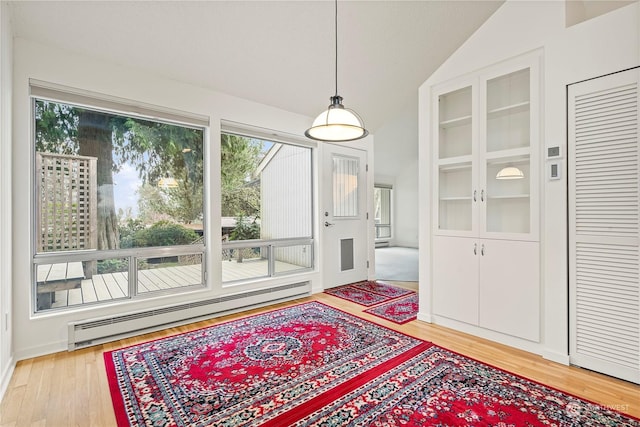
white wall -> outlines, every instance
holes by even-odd
[[[543,48],[543,116],[542,147],[561,145],[563,154],[567,152],[566,117],[566,84],[640,65],[640,14],[636,3],[565,29],[565,7],[562,1],[521,1],[509,0],[420,87],[420,163],[425,166],[420,168],[420,246],[421,250],[420,269],[421,284],[420,291],[420,318],[428,320],[430,316],[430,291],[429,280],[431,269],[429,258],[431,220],[428,196],[430,173],[428,163],[429,140],[425,131],[428,127],[430,86],[539,48]],[[541,217],[542,341],[533,350],[553,360],[568,364],[568,323],[567,244],[567,204],[566,175],[562,180],[552,181],[545,180],[547,161],[541,160]],[[562,160],[562,170],[567,171],[566,155]]]
[[[219,231],[221,224],[219,203],[220,197],[220,178],[217,172],[220,166],[219,135],[221,119],[301,136],[311,122],[310,118],[145,73],[17,38],[14,44],[13,103],[13,221],[11,225],[13,232],[13,304],[14,356],[16,360],[66,349],[67,323],[71,321],[133,311],[205,298],[226,293],[237,292],[289,282],[294,279],[283,277],[263,280],[229,289],[221,287],[220,242],[217,233],[207,233],[207,243],[212,255],[208,260],[207,273],[211,289],[189,293],[80,309],[76,311],[32,315],[31,310],[30,287],[30,216],[33,208],[30,199],[32,175],[31,171],[29,78],[35,79],[173,109],[210,117],[210,130],[205,152],[205,164],[209,167],[206,178],[210,182],[207,198],[208,228]],[[322,290],[322,274],[319,268],[316,272],[296,276],[295,281],[310,280],[314,291]],[[361,149],[371,146],[373,137],[357,144]],[[316,175],[316,198],[323,190],[322,184]],[[317,245],[322,245],[322,236],[314,229]],[[316,254],[316,265],[321,266],[321,254]],[[9,196],[3,182],[3,196]],[[3,277],[3,290],[9,287]],[[319,206],[316,199],[313,206]]]
[[[7,4],[3,1],[0,5],[0,317],[0,401],[5,392],[15,364],[13,357],[12,336],[12,297],[11,214],[11,113],[12,50],[12,34]]]
[[[392,239],[389,244],[393,246],[418,247],[418,185],[418,122],[416,100],[412,100],[409,106],[396,117],[392,119],[376,131],[375,139],[374,158],[375,183],[393,185]]]

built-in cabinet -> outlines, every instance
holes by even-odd
[[[433,314],[532,341],[538,341],[540,332],[539,189],[539,55],[531,54],[432,88],[432,105],[433,179],[432,281]]]

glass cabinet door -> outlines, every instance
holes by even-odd
[[[474,174],[472,158],[473,150],[472,111],[472,87],[468,86],[457,90],[441,94],[438,98],[438,135],[437,144],[438,174],[437,178],[438,210],[438,230],[471,231],[473,223],[473,190]]]
[[[526,68],[491,79],[486,81],[486,127],[484,161],[485,184],[480,196],[485,208],[485,231],[489,233],[530,233],[531,198],[530,194],[531,180],[530,155],[531,136],[530,127],[531,118],[530,109],[530,69]]]

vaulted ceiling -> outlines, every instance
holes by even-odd
[[[132,67],[155,74],[313,117],[326,107],[335,91],[334,1],[229,1],[22,1],[10,2],[13,31],[15,36],[51,45],[95,58]],[[344,99],[345,106],[356,109],[373,132],[399,111],[417,104],[417,87],[504,3],[499,1],[361,1],[339,0],[338,5],[338,92]]]

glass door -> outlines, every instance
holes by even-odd
[[[441,94],[438,98],[437,145],[437,154],[438,170],[436,191],[438,195],[437,203],[438,231],[447,234],[451,232],[471,232],[473,228],[474,208],[473,210],[474,196],[477,200],[477,190],[473,190],[474,176],[472,155],[473,151],[472,85]]]
[[[485,185],[481,191],[481,201],[485,203],[485,232],[490,233],[506,233],[529,234],[531,230],[531,164],[531,135],[530,68],[524,68],[486,81],[486,88],[484,158],[483,164]]]

